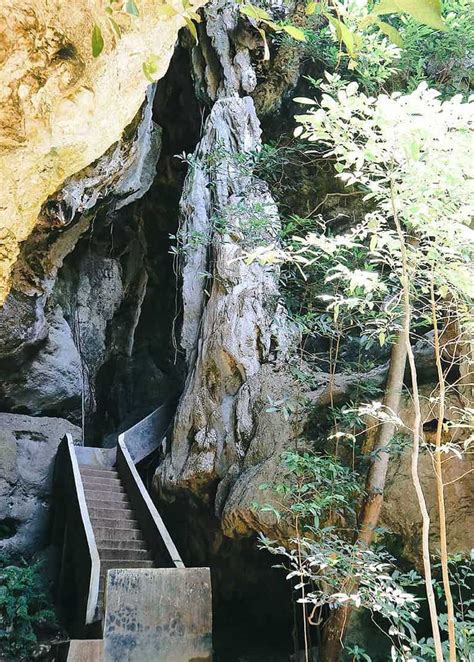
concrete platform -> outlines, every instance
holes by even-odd
[[[68,653],[66,658],[67,662],[104,662],[103,647],[103,640],[71,640]]]
[[[210,662],[212,658],[212,612],[210,572],[208,568],[160,568],[156,569],[125,569],[109,570],[107,579],[103,636],[104,640],[104,662]]]

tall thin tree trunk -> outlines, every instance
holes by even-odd
[[[422,421],[415,360],[410,340],[411,308],[408,261],[405,239],[396,208],[394,190],[392,184],[391,197],[393,217],[400,242],[402,265],[402,282],[403,326],[393,348],[384,402],[398,416],[401,391],[407,357],[410,369],[415,413],[411,467],[411,474],[422,518],[422,549],[426,591],[437,662],[443,662],[442,651],[436,604],[432,582],[429,543],[430,520],[418,472],[419,451]],[[380,514],[389,459],[387,446],[395,431],[395,425],[391,421],[382,423],[374,450],[375,458],[369,469],[366,484],[366,496],[361,511],[357,542],[366,546],[370,545]],[[350,606],[344,605],[333,611],[324,626],[319,662],[338,662],[343,649],[343,641],[352,610]],[[348,594],[354,593],[359,583],[353,578],[343,589]]]
[[[433,279],[431,285],[431,304],[434,333],[434,341],[435,359],[437,368],[439,388],[439,406],[435,445],[436,445],[435,458],[435,470],[440,531],[440,551],[443,585],[447,607],[449,652],[449,662],[456,662],[455,618],[453,601],[449,579],[446,518],[441,453],[441,445],[443,425],[445,414],[445,400],[446,392],[444,375],[442,366],[438,324],[434,291]]]
[[[437,662],[443,662],[443,658],[436,603],[432,581],[429,540],[430,520],[423,491],[419,477],[418,466],[422,420],[416,367],[414,355],[409,335],[411,312],[411,304],[409,278],[408,259],[404,237],[394,204],[392,191],[392,205],[394,209],[394,219],[399,239],[402,259],[402,272],[403,302],[405,314],[407,356],[410,369],[415,416],[413,426],[413,442],[411,464],[411,474],[422,518],[422,550],[425,586]]]
[[[396,425],[393,417],[381,423],[373,450],[373,457],[366,477],[365,498],[359,515],[359,531],[356,543],[366,547],[370,545],[378,522],[383,502],[383,494],[390,457],[388,446],[395,432]],[[407,353],[406,337],[407,331],[407,326],[405,322],[392,349],[389,369],[383,402],[384,408],[393,414],[398,415],[403,384]],[[350,617],[351,609],[350,605],[343,605],[332,611],[324,626],[323,631],[321,649],[319,656],[320,662],[337,662],[341,656],[345,631]],[[349,586],[343,587],[344,592],[351,594],[357,589],[357,581],[351,581]]]

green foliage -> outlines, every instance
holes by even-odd
[[[403,15],[408,14],[422,24],[440,30],[444,29],[439,0],[382,0],[369,13],[363,3],[358,3],[351,0],[328,0],[318,3],[310,0],[306,6],[306,16],[310,17],[316,15],[324,17],[330,27],[334,40],[339,46],[340,52],[343,46],[354,68],[359,54],[367,49],[364,44],[364,32],[368,26],[373,27],[393,40],[397,45],[401,45],[401,38],[395,27],[377,17],[384,14],[397,15]],[[245,3],[241,8],[241,12],[251,20],[263,38],[265,46],[265,59],[269,59],[269,51],[264,30],[259,26],[264,25],[269,27],[277,33],[285,32],[298,41],[306,42],[306,32],[300,28],[280,21],[274,21],[267,11],[250,3]]]
[[[467,95],[472,88],[473,82],[474,48],[474,4],[469,0],[445,0],[444,7],[446,29],[442,32],[432,29],[413,20],[400,21],[399,30],[403,37],[404,45],[394,82],[398,89],[413,91],[424,79],[432,86],[439,90],[444,98],[460,93]]]
[[[402,574],[394,565],[394,559],[383,549],[364,549],[351,541],[353,505],[361,493],[358,475],[332,457],[307,453],[284,452],[282,462],[286,477],[285,481],[261,486],[262,491],[272,490],[272,502],[259,507],[262,512],[271,512],[279,521],[283,519],[291,525],[296,534],[285,546],[260,535],[260,546],[285,561],[283,567],[287,572],[286,578],[296,582],[295,589],[301,594],[297,602],[309,606],[312,620],[316,620],[316,615],[324,606],[332,608],[348,603],[366,609],[390,622],[392,630],[391,636],[400,650],[414,635],[413,623],[417,622],[418,605],[414,596],[402,587],[417,577],[413,572],[409,575]],[[348,594],[346,589],[354,575],[360,580],[356,592]]]
[[[98,25],[94,25],[92,33],[92,51],[93,57],[98,57],[102,51],[104,47],[104,42],[103,38],[102,33]]]
[[[440,0],[381,0],[375,6],[371,13],[374,15],[399,14],[397,13],[407,14],[422,24],[438,30],[443,30],[445,27],[444,22],[441,16],[441,4]]]
[[[444,0],[443,5],[443,23],[439,22],[439,3],[421,3],[416,0],[405,2],[413,11],[406,13],[394,11],[386,20],[380,21],[375,9],[370,13],[370,3],[361,3],[348,0],[338,4],[339,13],[349,33],[345,32],[350,48],[341,50],[341,34],[334,20],[322,20],[322,6],[318,3],[308,15],[304,27],[305,40],[299,45],[306,58],[321,63],[327,71],[336,72],[346,80],[358,82],[364,90],[372,94],[384,89],[411,92],[424,80],[441,92],[444,98],[459,93],[467,94],[472,87],[472,76],[474,52],[474,4],[469,0]],[[431,14],[433,21],[427,16],[425,21],[416,20],[417,8]],[[377,7],[400,5],[404,3],[382,2]],[[278,35],[273,39],[277,44],[284,41],[284,36]],[[354,57],[354,39],[357,46],[357,53]]]
[[[280,500],[279,510],[273,506],[265,505],[260,508],[264,511],[270,507],[274,513],[278,512],[278,518],[284,517],[291,526],[296,526],[313,531],[320,529],[323,524],[332,521],[344,521],[349,515],[354,515],[353,508],[354,500],[361,492],[357,475],[332,457],[316,455],[308,453],[297,453],[288,451],[282,454],[282,463],[287,479],[283,482],[261,485],[261,490],[271,490]]]
[[[360,91],[356,82],[347,83],[340,76],[328,74],[321,100],[296,99],[310,109],[296,118],[299,123],[295,136],[311,143],[311,151],[331,159],[340,180],[362,192],[368,207],[362,222],[338,233],[318,218],[317,228],[303,236],[294,236],[286,245],[261,246],[247,257],[266,263],[290,262],[310,285],[305,294],[322,302],[331,318],[306,314],[303,321],[310,333],[319,330],[338,345],[347,331],[367,340],[376,339],[382,348],[397,332],[403,295],[408,290],[414,332],[432,317],[431,290],[438,319],[468,319],[472,304],[473,233],[471,228],[474,173],[471,154],[474,126],[474,98],[464,103],[461,95],[443,102],[438,92],[423,84],[408,96],[395,93],[370,97]],[[323,605],[352,604],[382,614],[390,623],[388,634],[394,641],[393,660],[432,658],[432,641],[416,641],[414,625],[418,618],[413,600],[391,584],[414,580],[380,570],[385,581],[379,587],[367,569],[383,562],[384,551],[372,550],[381,561],[364,556],[365,551],[350,543],[351,538],[332,525],[322,538],[319,518],[316,526],[307,525],[308,534],[294,538],[288,547],[264,539],[263,544],[274,553],[284,555],[292,570],[289,577],[298,576],[303,600],[318,609]],[[356,402],[329,410],[329,418],[336,431],[331,438],[349,440],[353,447],[367,417],[402,427],[397,415],[376,401],[363,406]],[[457,633],[459,651],[468,650],[472,629],[468,618],[458,616]],[[300,482],[290,493],[301,512],[311,512],[299,493]],[[400,452],[406,444],[406,437],[395,436],[389,445],[390,453]],[[311,484],[307,493],[316,494],[314,512],[327,506]],[[444,443],[439,452],[462,452],[460,445]],[[458,614],[472,611],[461,598],[457,605]],[[343,589],[355,579],[356,592],[348,596]],[[441,614],[441,628],[446,628],[446,616]],[[350,511],[344,501],[344,514]]]
[[[44,571],[41,563],[14,565],[4,559],[0,559],[0,650],[1,654],[16,660],[25,660],[30,659],[30,654],[37,641],[38,629],[46,626],[50,628],[55,626],[56,620],[45,580]]]

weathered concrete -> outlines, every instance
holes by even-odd
[[[103,653],[103,640],[71,640],[67,658],[67,662],[103,662],[104,658]]]
[[[209,568],[130,570],[121,569],[109,571],[106,592],[106,603],[104,625],[104,662],[135,662],[143,660],[157,662],[201,662],[210,661],[212,656],[212,640],[211,587]]]

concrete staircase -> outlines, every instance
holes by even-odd
[[[100,569],[99,592],[97,606],[98,616],[103,615],[103,607],[106,576],[109,569],[130,568],[150,568],[154,567],[153,557],[145,540],[124,485],[116,470],[97,469],[85,466],[79,466],[87,505],[100,559]]]
[[[211,660],[212,640],[211,580],[209,568],[186,568],[170,535],[138,472],[136,464],[146,457],[153,445],[150,435],[156,434],[158,416],[153,413],[140,424],[120,435],[115,448],[94,448],[74,445],[71,435],[67,433],[59,446],[54,468],[55,510],[53,541],[58,548],[60,564],[56,596],[62,619],[72,640],[58,651],[57,662],[146,662],[190,662],[194,660]]]

